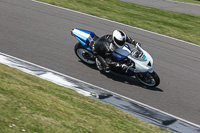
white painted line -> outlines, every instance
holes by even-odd
[[[23,60],[21,60],[17,58],[15,58],[11,56],[4,54],[0,52],[0,63],[1,63],[6,65],[20,70],[31,75],[33,75],[45,80],[52,82],[56,84],[67,88],[72,88],[70,89],[74,90],[79,93],[85,96],[92,96],[91,93],[81,89],[79,89],[77,85],[71,82],[64,79],[67,76],[61,76],[59,73],[59,75],[54,73],[50,71],[47,71],[47,69],[41,69],[44,70],[46,71],[38,75],[36,75],[38,74],[34,72],[34,69],[33,71],[29,69],[26,67],[24,66],[27,66],[22,64],[27,64],[33,66],[37,68],[41,68],[34,64],[32,64],[29,62],[27,62]],[[21,62],[21,63],[14,62],[12,60],[13,60]],[[11,60],[9,59],[13,59]]]
[[[77,85],[74,84],[70,82],[68,82],[59,76],[56,75],[50,72],[48,72],[40,76],[41,78],[51,81],[53,81],[64,86],[76,87]]]
[[[58,6],[53,5],[46,3],[34,0],[30,0],[33,2],[34,2],[46,5],[53,7],[58,8],[69,11],[80,14],[87,16],[88,16],[99,19],[110,22],[118,24],[129,27],[135,29],[143,31],[154,34],[160,36],[164,37],[178,41],[186,43],[197,47],[200,47],[199,45],[192,43],[188,42],[178,39],[164,35],[150,31],[136,27],[135,27],[121,23],[106,19],[91,15],[77,11],[66,8],[65,8]]]
[[[137,104],[150,109],[164,114],[169,116],[174,117],[174,118],[189,124],[198,128],[200,128],[200,125],[198,125],[196,124],[181,118],[165,112],[161,110],[160,110],[148,105],[135,100],[124,96],[117,93],[113,92],[109,90],[107,90],[103,88],[92,84],[81,80],[75,78],[64,74],[58,72],[44,67],[42,66],[37,65],[27,61],[14,57],[10,55],[5,54],[0,52],[0,55],[1,55],[21,61],[28,64],[35,66],[39,68],[44,69],[50,72],[66,77],[82,83],[95,87],[101,90],[105,91],[114,95],[117,96],[121,97],[125,99],[133,102]],[[84,92],[83,91],[83,95],[85,93],[86,96],[91,94]],[[3,59],[5,58],[1,58],[1,56],[0,57],[0,59]],[[0,61],[4,62],[1,60],[0,60]]]

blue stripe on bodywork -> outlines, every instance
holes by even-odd
[[[84,41],[80,38],[76,36],[76,37],[80,43],[84,46],[87,46],[86,42]]]
[[[123,45],[130,50],[131,50],[129,45],[127,44]]]
[[[146,56],[144,54],[142,58],[144,61],[146,58]]]
[[[118,61],[122,60],[126,58],[126,56],[124,56],[114,51],[112,55],[113,55],[114,59]]]
[[[86,37],[79,33],[75,32],[73,32],[74,36],[84,45],[88,45],[90,42],[88,38],[90,37],[93,38],[95,36],[97,36],[92,32],[81,29],[75,28],[77,30],[86,34],[87,34],[88,37]]]
[[[77,37],[82,39],[83,41],[87,41],[88,38],[80,34],[76,33],[73,34],[76,36],[77,39]]]

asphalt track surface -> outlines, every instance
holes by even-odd
[[[38,3],[28,0],[0,0],[0,51],[2,52],[22,59],[51,69],[101,87],[130,98],[139,101],[166,112],[197,124],[200,125],[200,103],[200,68],[200,47],[185,42],[151,33],[146,31],[124,25],[78,13],[50,6]],[[112,33],[113,30],[118,28],[123,30],[130,36],[139,42],[141,42],[144,49],[150,53],[154,59],[154,70],[159,74],[162,83],[156,88],[154,90],[143,87],[136,79],[121,76],[116,74],[104,75],[99,72],[95,67],[88,66],[79,61],[74,52],[74,46],[77,41],[70,33],[71,29],[77,27],[93,31],[98,35],[101,36],[108,33]]]
[[[200,5],[187,3],[181,2],[170,0],[120,0],[123,1],[133,3],[146,6],[162,9],[171,11],[175,11],[177,12],[191,14],[196,15],[200,15]]]

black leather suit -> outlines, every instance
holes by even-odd
[[[116,48],[116,47],[114,44],[113,46],[112,35],[105,35],[101,37],[96,40],[90,44],[90,46],[93,51],[96,55],[99,60],[104,68],[109,69],[109,66],[113,66],[117,64],[117,62],[113,61],[112,57],[112,53]],[[126,37],[126,42],[131,44],[135,45],[136,42],[132,39],[130,37]]]

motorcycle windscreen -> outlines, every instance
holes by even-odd
[[[123,60],[124,59],[131,53],[130,49],[125,46],[122,48],[118,48],[113,51],[112,55],[114,60],[119,61]]]

